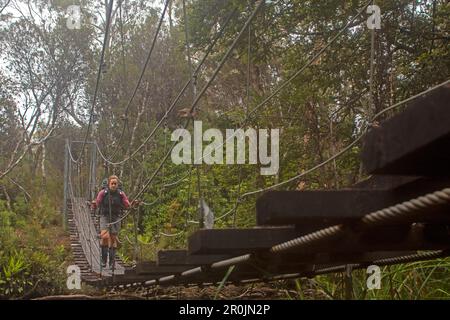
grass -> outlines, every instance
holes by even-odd
[[[371,290],[367,289],[366,282],[368,276],[365,269],[353,271],[353,298],[363,300],[363,299],[374,300],[407,300],[430,299],[450,299],[450,258],[444,258],[435,260],[414,262],[412,263],[389,266],[381,268],[381,288]],[[299,299],[344,299],[344,293],[343,278],[342,274],[319,275],[313,279],[309,279],[295,280],[294,283]],[[307,284],[312,286],[313,290],[306,290]],[[293,295],[289,295],[290,300]]]

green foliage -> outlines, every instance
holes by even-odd
[[[10,296],[21,295],[26,287],[32,285],[32,282],[28,279],[30,279],[30,266],[26,264],[24,254],[21,250],[20,252],[13,251],[9,257],[0,256],[1,266],[2,264],[2,269],[0,273],[0,296]]]
[[[448,299],[450,296],[450,287],[448,282],[449,276],[450,258],[429,261],[417,262],[399,265],[389,266],[381,268],[381,280],[380,289],[367,289],[366,281],[368,276],[365,269],[353,271],[353,290],[352,294],[354,299],[390,299],[394,300],[401,299]],[[316,277],[307,284],[314,287],[315,295],[307,294],[304,289],[305,285],[301,287],[297,287],[297,291],[307,299],[321,298],[328,299],[344,299],[344,293],[343,284],[344,278],[342,274],[336,274],[332,275],[324,275]]]
[[[67,258],[67,251],[63,243],[58,244],[61,231],[59,226],[52,225],[59,214],[54,209],[48,197],[41,195],[39,200],[26,203],[21,197],[14,203],[12,211],[7,209],[5,201],[0,200],[0,298],[26,298],[63,292],[65,283],[64,263]]]
[[[138,244],[123,246],[123,252],[132,256],[134,246],[140,247],[141,259],[152,259],[158,249],[185,247],[187,238],[197,228],[199,199],[203,198],[216,216],[215,228],[237,227],[250,227],[255,225],[255,202],[258,195],[244,198],[233,211],[238,195],[284,181],[315,166],[342,150],[359,136],[373,113],[448,78],[449,50],[443,39],[430,40],[438,34],[443,36],[448,24],[443,18],[448,7],[439,2],[432,18],[430,1],[423,1],[414,6],[403,1],[378,1],[382,14],[382,29],[376,31],[375,64],[373,105],[369,94],[370,34],[365,24],[366,16],[362,17],[313,63],[305,69],[283,90],[252,116],[246,124],[252,128],[280,128],[280,172],[275,176],[260,176],[258,166],[200,165],[192,170],[191,175],[174,187],[161,187],[166,183],[176,181],[190,170],[189,166],[176,166],[167,161],[160,173],[143,195],[143,200],[153,205],[142,207],[138,230]],[[234,128],[245,116],[246,110],[255,107],[279,85],[307,63],[347,22],[364,3],[360,1],[301,1],[294,0],[268,3],[250,26],[250,57],[248,53],[248,33],[241,41],[202,102],[198,119],[202,120],[204,128]],[[178,12],[182,23],[171,30],[180,36],[187,21],[193,54],[200,57],[217,30],[216,24],[221,25],[233,6],[237,6],[240,13],[234,16],[223,37],[217,44],[211,59],[218,61],[240,29],[252,8],[244,2],[211,0],[198,0],[188,3],[188,21]],[[440,267],[426,275],[427,263],[422,263],[414,271],[405,266],[389,267],[394,271],[390,285],[384,277],[381,291],[355,292],[357,298],[385,298],[402,299],[414,297],[447,297],[448,289],[442,285],[442,292],[436,289],[449,275],[448,270]],[[335,189],[348,186],[364,178],[360,166],[360,145],[356,145],[340,157],[282,188],[293,190]],[[144,176],[151,176],[168,150],[169,137],[161,131],[155,139],[152,151],[141,163]],[[315,279],[316,298],[342,298],[343,292],[340,279],[335,276],[322,276]],[[216,66],[211,61],[198,77],[199,86],[206,81]],[[303,283],[296,282],[298,297],[311,297]],[[134,224],[128,224],[121,233],[133,240]],[[168,127],[178,127],[179,119],[169,118]],[[421,289],[419,294],[404,289],[407,284]],[[124,169],[125,180],[136,175],[133,170]],[[355,275],[355,281],[362,282],[366,277],[359,270]],[[399,290],[395,296],[389,296],[389,290]],[[251,84],[246,88],[248,71]],[[197,168],[200,186],[199,190],[197,178]],[[248,88],[250,99],[246,99]]]
[[[154,180],[141,196],[146,205],[123,222],[120,238],[122,242],[120,254],[124,260],[154,259],[158,249],[186,247],[187,237],[199,227],[199,203],[202,198],[216,216],[215,228],[255,226],[255,204],[258,194],[237,201],[240,195],[285,181],[316,166],[342,150],[358,137],[374,113],[448,78],[450,55],[448,40],[450,6],[444,1],[377,1],[382,13],[382,29],[375,31],[373,97],[369,93],[371,34],[365,25],[366,17],[363,13],[317,60],[303,68],[367,1],[359,0],[314,1],[310,0],[267,1],[198,105],[196,119],[203,121],[204,128],[235,128],[248,114],[285,81],[302,69],[294,80],[247,119],[246,126],[256,128],[280,128],[280,170],[276,176],[261,176],[259,166],[249,165],[177,166],[167,161],[158,175],[152,177],[171,146],[170,133],[187,120],[176,112],[190,106],[195,95],[191,85],[163,124],[168,130],[158,129],[151,140],[146,139],[176,97],[186,80],[192,76],[186,53],[186,39],[195,69],[209,44],[234,8],[236,12],[205,63],[196,76],[197,95],[201,90],[253,9],[256,1],[187,0],[187,21],[184,17],[180,1],[172,2],[168,21],[163,26],[140,86],[132,102],[130,98],[145,63],[159,16],[158,9],[151,2],[130,0],[122,3],[122,19],[116,14],[108,47],[94,114],[96,121],[92,129],[103,153],[117,161],[128,156],[142,144],[141,150],[126,165],[106,168],[100,174],[120,173],[128,194],[136,194],[150,176]],[[84,139],[94,91],[104,26],[95,26],[84,22],[103,10],[102,4],[81,0],[84,21],[80,30],[71,30],[66,27],[65,9],[71,1],[40,1],[30,11],[47,13],[48,21],[19,15],[13,19],[6,15],[0,17],[0,45],[8,71],[0,70],[0,172],[6,168],[15,145],[24,139],[22,119],[17,110],[38,110],[47,117],[36,124],[38,129],[29,139],[34,140],[46,134],[46,124],[52,113],[43,107],[58,106],[54,138],[38,148],[26,151],[22,162],[9,174],[26,187],[28,195],[5,177],[0,183],[0,263],[0,298],[15,298],[63,291],[67,235],[62,232],[60,212],[63,172],[63,138]],[[448,298],[448,260],[387,267],[381,291],[355,291],[356,298]],[[363,178],[359,157],[361,145],[356,145],[339,158],[280,188],[291,190],[336,189],[351,185]],[[288,298],[342,298],[343,290],[338,275],[317,277],[312,283],[294,282],[298,294]],[[364,273],[355,273],[355,279],[363,289]],[[77,183],[81,190],[83,179],[87,180],[87,169]],[[42,160],[42,147],[46,147],[47,159]],[[45,97],[43,101],[35,101],[38,96]],[[185,40],[185,26],[189,33]]]

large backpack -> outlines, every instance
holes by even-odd
[[[118,189],[116,192],[112,193],[109,192],[109,189],[106,188],[101,191],[105,193],[102,202],[100,205],[100,214],[105,215],[109,215],[109,207],[110,205],[109,201],[111,201],[111,214],[116,215],[120,215],[124,207],[122,201],[121,193],[122,191]]]

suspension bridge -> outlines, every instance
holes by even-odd
[[[235,283],[244,283],[313,276],[326,273],[347,271],[375,264],[379,266],[444,257],[450,255],[450,182],[448,164],[449,156],[447,151],[450,143],[450,85],[446,85],[415,101],[404,111],[368,131],[363,138],[362,162],[372,177],[353,186],[339,190],[289,191],[265,191],[256,202],[257,227],[238,229],[200,229],[190,236],[186,250],[159,250],[157,261],[143,261],[132,267],[128,267],[118,260],[113,275],[110,269],[101,270],[98,235],[99,231],[95,216],[90,211],[88,196],[76,191],[69,173],[66,198],[66,210],[75,262],[80,266],[84,280],[92,284],[121,287],[182,284],[213,284],[222,281],[229,269],[234,268],[226,280]],[[72,162],[67,144],[68,163]],[[94,155],[97,148],[96,144],[91,144]]]
[[[238,284],[313,276],[344,271],[349,279],[353,270],[375,264],[380,266],[445,257],[450,254],[450,171],[449,167],[450,127],[450,79],[387,108],[376,114],[352,143],[325,161],[302,173],[269,187],[240,194],[233,209],[224,215],[233,212],[244,198],[257,194],[256,211],[257,226],[249,228],[211,229],[201,228],[189,236],[187,249],[181,250],[160,250],[155,261],[141,261],[132,267],[118,260],[113,270],[101,269],[97,217],[90,211],[89,204],[98,190],[96,169],[99,158],[112,165],[122,165],[135,156],[165,122],[186,90],[192,85],[196,94],[187,114],[192,115],[197,105],[248,28],[264,1],[259,1],[205,85],[197,92],[195,78],[235,11],[231,13],[226,22],[214,37],[197,67],[188,81],[142,144],[122,160],[114,160],[117,150],[108,158],[96,143],[88,140],[91,120],[84,141],[67,141],[65,151],[64,220],[68,226],[75,262],[82,269],[82,280],[94,285],[119,288],[142,287],[160,285],[208,285],[222,282]],[[359,142],[363,143],[361,160],[366,171],[371,177],[354,185],[339,190],[281,191],[280,187],[293,182],[335,159],[349,150]],[[260,110],[295,78],[320,57],[369,5],[370,0],[345,26],[302,67],[247,113],[239,127],[244,127],[248,120]],[[135,195],[133,199],[139,199],[153,182],[170,155],[173,144],[154,172]],[[405,110],[379,124],[374,123],[381,114],[401,106],[406,106]],[[137,91],[155,43],[153,43],[141,75],[127,106],[126,113]],[[155,36],[155,40],[169,2],[166,1]],[[116,223],[120,223],[132,215],[133,210],[128,210]],[[77,143],[80,156],[74,157],[73,147]],[[186,129],[192,120],[190,115],[184,125]],[[175,188],[182,179],[169,185]],[[104,54],[103,49],[100,64],[102,66]],[[94,98],[91,115],[95,106]]]

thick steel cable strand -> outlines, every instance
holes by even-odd
[[[113,5],[113,0],[109,0],[109,5],[107,9],[107,13],[105,31],[101,54],[100,61],[97,73],[97,76],[92,105],[90,111],[88,127],[86,133],[82,147],[77,162],[81,159],[87,140],[89,136],[90,130],[93,120],[93,115],[97,98],[103,66],[106,49],[108,42],[111,20],[112,9]]]
[[[242,120],[240,126],[239,126],[241,130],[247,122],[254,113],[274,98],[280,92],[285,88],[296,78],[301,74],[311,65],[333,44],[351,25],[364,11],[371,2],[373,0],[370,0],[367,4],[360,9],[357,14],[350,19],[343,28],[341,28],[337,34],[333,36],[331,40],[322,48],[299,69],[293,74],[285,81],[274,90],[256,106],[251,110],[247,113],[246,117]],[[214,151],[218,149],[223,147],[228,140],[234,138],[232,134],[226,141],[215,148],[209,155]],[[206,155],[202,155],[199,159],[195,159],[194,162],[201,161]]]
[[[218,268],[225,267],[241,263],[248,261],[251,259],[251,254],[245,254],[240,256],[225,260],[216,262],[212,264],[211,263],[211,268]]]
[[[302,67],[298,70],[287,80],[275,90],[267,97],[247,114],[245,119],[243,121],[244,124],[250,117],[254,112],[266,104],[283,89],[299,75],[310,65],[320,57],[331,45],[338,38],[365,9],[371,2],[371,0],[363,7],[358,12],[352,19],[350,19],[344,27],[317,53]],[[298,178],[294,177],[287,181],[275,185],[268,188],[255,191],[249,192],[237,197],[236,204],[240,202],[242,198],[250,195],[264,191],[289,182]],[[354,141],[346,148],[336,155],[334,156],[337,157],[344,153],[354,145],[358,142],[362,135]],[[308,173],[324,165],[328,162],[333,160],[334,158],[330,158],[325,162],[317,166],[306,172],[302,173],[303,175]],[[194,101],[194,105],[191,108],[190,112],[192,112],[195,105],[198,101],[200,97],[199,97]],[[226,216],[232,212],[233,212],[233,209],[224,214],[221,218]],[[199,96],[203,94],[207,86],[205,86]],[[168,158],[169,153],[164,159],[163,162]],[[148,180],[152,182],[153,177]],[[190,119],[188,119],[187,124],[189,123]],[[138,198],[139,194],[134,198]],[[244,30],[246,29],[245,25],[243,29]],[[242,35],[240,34],[237,39]],[[239,127],[242,128],[243,124]],[[205,156],[202,156],[201,160]],[[146,187],[144,185],[144,190]],[[222,144],[220,147],[224,145]]]
[[[167,109],[166,109],[165,113],[150,133],[145,139],[143,143],[131,154],[120,161],[114,162],[107,158],[103,153],[99,147],[98,148],[99,153],[102,159],[107,163],[111,165],[120,165],[135,157],[140,150],[148,143],[155,134],[157,130],[163,123],[176,106],[179,101],[189,86],[192,80],[191,76],[186,82],[178,94]],[[196,69],[193,74],[198,74],[198,73],[217,42],[222,36],[225,30],[232,18],[236,12],[235,8],[230,14],[219,31],[214,38],[210,43],[206,50],[206,51]]]
[[[332,237],[340,235],[343,233],[343,225],[336,225],[331,227],[325,228],[317,231],[285,242],[278,245],[273,246],[270,250],[270,252],[275,253],[284,251],[291,248],[304,246]]]
[[[363,217],[362,223],[368,225],[373,225],[385,222],[395,218],[395,219],[399,219],[407,216],[413,213],[424,209],[428,207],[435,206],[443,204],[450,202],[450,187],[445,189],[441,190],[398,204],[369,214]]]
[[[127,120],[128,113],[132,102],[134,99],[140,86],[147,68],[150,61],[151,56],[157,41],[158,35],[160,31],[164,18],[166,12],[169,4],[171,0],[167,0],[165,4],[154,35],[146,60],[142,69],[140,75],[133,92],[125,108],[124,117],[125,118],[124,122],[118,142],[115,149],[113,153],[109,159],[112,160],[115,156],[122,141],[125,131]]]
[[[389,221],[389,220],[404,216],[420,209],[424,209],[441,204],[450,202],[450,188],[440,190],[402,203],[397,205],[393,206],[365,215],[362,219],[363,224],[370,225],[376,223]],[[343,225],[335,225],[285,242],[274,246],[270,250],[271,253],[279,253],[290,249],[303,247],[322,240],[328,240],[332,237],[336,237],[344,234],[344,229]],[[239,264],[251,260],[251,254],[246,254],[237,257],[221,261],[211,264],[211,268],[219,268]]]
[[[407,263],[424,260],[429,260],[448,256],[450,252],[441,250],[437,251],[434,251],[396,257],[375,260],[370,263],[347,264],[356,269],[364,268],[370,264],[374,264],[380,266],[385,266],[394,264]],[[306,277],[311,277],[311,273],[306,271],[307,272],[302,272],[278,275],[267,277],[241,280],[240,282],[245,284],[259,282],[268,282],[287,279]],[[330,273],[342,272],[346,270],[347,265],[339,265],[315,270],[312,274],[315,276]],[[181,276],[186,276],[193,275],[202,271],[200,266],[198,267],[181,273]],[[137,286],[154,285],[158,283],[158,280],[152,280],[145,283],[139,283],[141,284],[134,283],[133,286]],[[169,279],[164,280],[169,281]]]
[[[433,259],[443,257],[450,254],[450,252],[442,250],[437,250],[439,251],[426,252],[415,254],[409,255],[390,258],[380,259],[373,261],[373,264],[378,265],[387,265],[392,264],[407,263],[416,261],[421,260]]]
[[[359,269],[364,268],[372,264],[379,266],[384,266],[396,264],[407,263],[425,260],[429,260],[449,256],[450,252],[442,250],[426,252],[421,253],[403,256],[387,258],[375,260],[369,263],[359,263],[355,264],[340,265],[317,269],[313,273],[314,276],[330,273],[342,272],[346,270],[347,265],[348,265],[354,269]],[[284,279],[306,277],[304,276],[311,277],[311,274],[307,272],[298,272],[300,273],[288,274],[284,274],[276,276],[266,279],[256,279],[251,281],[247,280],[240,281],[246,283],[258,282],[265,281],[274,281]]]
[[[378,117],[387,112],[402,105],[428,93],[450,83],[450,80],[447,80],[434,86],[417,94],[416,94],[378,112],[371,120],[367,126],[363,129],[357,138],[343,149],[337,153],[322,162],[311,168],[303,172],[288,179],[275,184],[268,187],[259,189],[245,193],[241,195],[241,199],[246,197],[252,195],[260,193],[271,190],[278,187],[285,185],[294,181],[316,170],[330,162],[339,157],[345,153],[349,150],[357,143],[361,140],[369,128],[371,123],[377,119]]]
[[[373,262],[369,263],[348,264],[354,269],[360,269],[365,267],[370,264],[374,264],[378,266],[385,266],[394,264],[407,263],[425,260],[429,260],[449,256],[450,252],[442,250],[427,252],[403,256],[374,260]],[[329,267],[317,269],[312,274],[309,272],[303,272],[284,274],[261,278],[248,279],[236,281],[243,284],[247,284],[261,282],[268,282],[289,279],[316,276],[331,273],[344,272],[347,266],[348,265],[338,265]],[[157,285],[161,279],[154,279],[143,282],[134,282],[128,286],[132,287],[143,287]],[[181,273],[181,276],[190,276],[199,273],[203,271],[201,267],[197,267]],[[169,279],[164,279],[164,281],[174,280],[177,276],[174,276]],[[124,284],[119,286],[119,288],[125,288]],[[205,281],[200,282],[204,285]],[[232,280],[228,283],[234,283]]]
[[[255,17],[259,10],[262,6],[265,1],[261,0],[257,5],[252,13],[242,28],[240,32],[226,52],[213,74],[209,80],[202,89],[200,93],[192,104],[189,113],[192,114],[192,113],[199,102],[201,98],[214,80],[222,68],[228,58],[236,46],[245,31],[250,23]],[[164,157],[158,167],[154,172],[150,178],[144,185],[143,187],[134,198],[135,199],[139,198],[139,197],[153,181],[156,176],[162,168],[164,164],[170,156],[171,152],[177,143],[175,142]],[[121,218],[110,224],[114,224],[118,223],[127,217],[130,211]],[[189,124],[192,119],[188,118],[184,126],[185,129]]]
[[[204,86],[201,90],[199,95],[197,95],[189,110],[189,114],[192,114],[200,100],[206,91],[215,79],[230,55],[243,35],[245,31],[253,20],[261,7],[264,3],[264,0],[260,0],[260,2],[256,6],[249,18],[247,20],[237,36],[225,54],[222,58],[219,64],[216,68],[208,82]],[[175,142],[172,146],[169,151],[166,155],[158,168],[153,175],[140,191],[134,198],[138,198],[152,182],[156,173],[160,171],[164,163],[169,157],[172,150],[175,146],[177,142]],[[188,118],[183,128],[185,128],[190,124],[191,118]]]
[[[370,0],[349,22],[330,40],[325,47],[324,47],[317,53],[301,68],[296,72],[286,81],[276,89],[276,90],[253,109],[247,115],[243,122],[245,123],[249,118],[249,116],[255,112],[258,109],[266,104],[277,94],[291,82],[319,57],[335,41],[350,25],[365,9],[371,2]],[[352,146],[358,142],[354,141],[352,144],[347,147],[347,149],[342,151],[343,154],[347,150]],[[238,198],[245,197],[249,195],[254,194],[254,192],[249,192]],[[227,216],[231,211],[229,211],[222,216]],[[194,101],[194,105],[198,102],[198,98]],[[236,204],[240,202],[241,199],[237,199]],[[168,157],[165,157],[163,161],[164,162]],[[200,96],[204,93],[203,89]],[[283,182],[280,184],[289,183],[287,182]],[[187,89],[188,82],[185,87]],[[269,188],[273,188],[277,186],[273,186]],[[192,113],[192,107],[190,111]],[[329,159],[330,162],[333,159]],[[313,168],[314,171],[317,168]],[[261,190],[256,192],[262,192]],[[101,157],[102,155],[100,150]]]
[[[371,262],[362,263],[354,264],[350,264],[351,267],[355,269],[368,267],[366,266],[370,265],[385,266],[395,264],[407,263],[425,260],[429,260],[447,256],[450,254],[450,252],[442,250],[436,250],[438,251],[423,252],[415,254],[393,257],[386,258],[374,260]],[[324,268],[320,268],[314,271],[313,275],[317,275],[329,273],[342,272],[346,270],[346,265],[338,265]]]
[[[361,220],[362,225],[370,226],[377,225],[381,223],[385,223],[395,219],[407,218],[408,216],[428,208],[444,204],[450,202],[450,188],[446,188],[414,199],[367,214]],[[339,235],[343,233],[343,225],[336,225],[331,227],[325,228],[320,230],[280,244],[272,247],[270,251],[274,253],[288,250],[294,248],[299,248],[306,245],[335,236]]]

